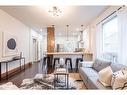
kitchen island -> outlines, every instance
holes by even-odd
[[[84,54],[86,56],[87,55],[91,55],[93,53],[85,52],[86,53],[82,52],[47,52],[47,54],[46,52],[47,56],[53,56],[53,60],[55,58],[63,58],[63,59],[67,58],[67,57],[72,59],[72,64],[73,62],[72,67],[75,68],[76,59],[79,58],[83,58],[85,60]],[[52,60],[52,62],[53,62],[53,61]]]
[[[47,52],[47,55],[83,55],[85,53],[81,52]]]

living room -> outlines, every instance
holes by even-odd
[[[28,90],[26,89],[33,90],[90,90],[123,90],[127,89],[127,54],[127,32],[126,34],[127,26],[127,7],[124,5],[119,5],[115,6],[111,5],[94,5],[62,6],[35,6],[31,5],[27,6],[21,6],[15,5],[11,6],[8,5],[4,6],[0,6],[0,90]]]

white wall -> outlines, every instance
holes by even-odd
[[[42,48],[43,51],[41,52],[46,53],[47,51],[47,29],[43,29],[43,35],[42,40],[43,38],[42,43],[43,47]]]
[[[31,29],[15,18],[11,16],[2,10],[0,8],[0,61],[4,59],[4,60],[9,59],[10,59],[15,56],[3,57],[2,55],[3,45],[2,47],[3,42],[3,38],[2,34],[5,33],[10,33],[10,34],[15,36],[17,38],[18,42],[18,50],[19,52],[23,52],[23,55],[26,59],[26,63],[31,62],[32,60],[30,51],[31,45],[30,38],[31,40]],[[14,68],[18,66],[19,66],[19,62],[17,61],[18,62],[9,63],[9,70]],[[2,72],[5,72],[5,64],[2,64]]]

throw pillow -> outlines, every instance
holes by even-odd
[[[99,72],[99,81],[105,86],[111,86],[112,74],[113,74],[112,70],[110,66],[109,66],[105,68],[100,71]]]
[[[121,89],[127,89],[127,70],[125,69],[123,69],[114,73],[113,74],[111,83],[112,89],[116,89],[114,90]]]
[[[98,59],[97,58],[94,62],[92,67],[97,71],[98,71],[98,72],[104,68],[108,67],[111,63],[111,62]]]

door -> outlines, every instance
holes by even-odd
[[[33,38],[33,61],[38,61],[38,43],[37,39]]]

